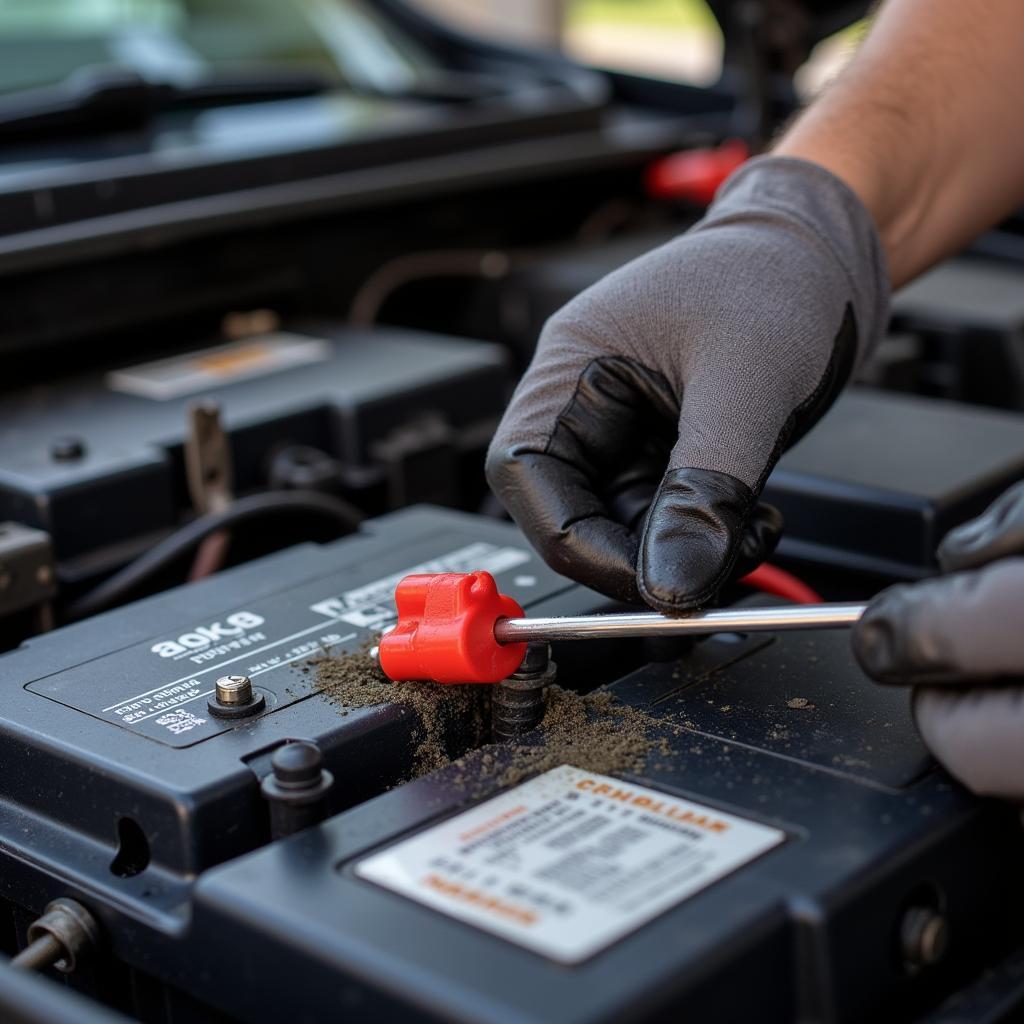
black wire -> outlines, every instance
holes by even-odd
[[[332,520],[350,532],[357,529],[364,516],[354,506],[338,498],[311,491],[273,491],[239,498],[223,511],[200,516],[160,542],[144,554],[68,606],[64,613],[67,621],[82,619],[109,608],[123,599],[136,588],[198,545],[205,537],[224,529],[234,528],[249,520],[281,515],[310,515]]]

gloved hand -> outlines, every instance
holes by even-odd
[[[487,472],[492,488],[548,563],[558,571],[620,600],[644,601],[663,612],[678,612],[708,603],[738,565],[753,569],[773,547],[780,525],[777,512],[757,511],[757,496],[781,452],[819,417],[886,325],[889,288],[884,258],[871,219],[857,198],[842,182],[817,165],[791,158],[763,157],[750,162],[729,178],[703,220],[682,236],[612,273],[569,303],[545,324],[534,359],[514,395],[488,453]]]
[[[1022,482],[1003,494],[979,517],[948,533],[937,552],[945,575],[920,583],[890,587],[875,599],[853,631],[854,652],[865,671],[880,682],[915,685],[913,706],[916,722],[925,742],[949,771],[977,794],[1024,800],[1024,557],[1024,486]]]

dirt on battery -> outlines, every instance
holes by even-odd
[[[455,780],[457,785],[472,792],[480,791],[489,780],[495,778],[502,787],[512,786],[527,777],[567,764],[588,771],[608,775],[623,772],[642,773],[652,755],[671,756],[672,750],[665,723],[656,721],[635,708],[620,703],[612,692],[596,691],[584,695],[553,685],[547,690],[545,714],[536,736],[537,742],[492,746],[454,762],[458,770]]]
[[[345,714],[354,709],[391,704],[405,704],[418,718],[417,746],[410,780],[449,764],[456,766],[455,784],[474,790],[494,777],[503,787],[562,764],[604,774],[642,771],[651,754],[671,755],[671,745],[664,735],[665,725],[618,701],[613,693],[602,691],[581,695],[554,685],[547,688],[545,715],[538,730],[521,744],[490,745],[460,758],[453,758],[453,737],[461,736],[461,749],[467,749],[466,724],[470,724],[469,748],[478,747],[489,739],[490,687],[478,685],[444,686],[431,683],[391,682],[367,653],[353,653],[313,661],[318,689]]]

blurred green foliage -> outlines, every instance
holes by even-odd
[[[567,13],[569,24],[586,25],[600,24],[605,25],[617,24],[644,27],[695,31],[700,30],[717,34],[718,25],[704,0],[570,0]]]

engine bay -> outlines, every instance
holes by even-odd
[[[0,1015],[4,1020],[169,1023],[330,1019],[594,1024],[614,1020],[994,1020],[1020,997],[1020,825],[1015,809],[974,797],[937,766],[916,731],[906,691],[873,685],[855,663],[846,634],[744,634],[552,644],[553,669],[540,725],[509,742],[493,735],[489,689],[390,683],[366,653],[395,620],[394,587],[406,574],[485,571],[533,617],[622,612],[625,606],[555,573],[532,548],[487,487],[482,462],[497,423],[548,316],[607,273],[692,226],[707,206],[688,186],[652,188],[652,168],[678,153],[720,153],[750,116],[755,77],[741,55],[706,89],[582,66],[559,56],[475,39],[398,0],[359,4],[399,52],[419,54],[404,85],[295,76],[218,82],[214,102],[151,88],[136,75],[89,77],[39,107],[0,105],[0,387],[0,752]],[[937,542],[1024,475],[1024,221],[1009,219],[896,295],[887,337],[822,423],[781,457],[763,492],[787,522],[773,563],[830,601],[866,600],[888,585],[933,576]],[[775,125],[796,109],[791,80],[780,74],[761,111]],[[721,591],[720,607],[753,607],[774,599],[742,580]],[[49,936],[56,944],[34,977],[6,961]],[[806,51],[833,22],[808,3]],[[102,140],[91,133],[96,117],[115,118]]]

